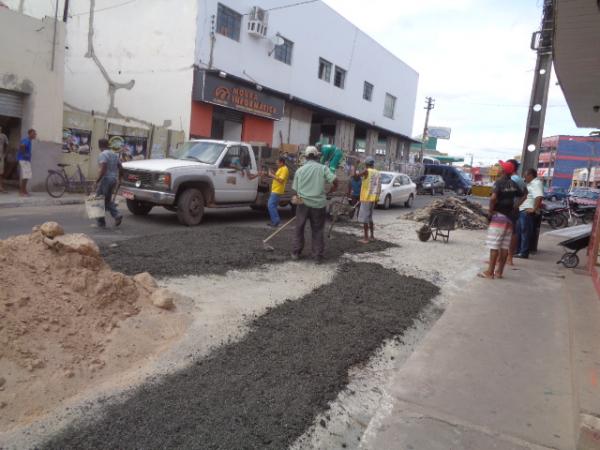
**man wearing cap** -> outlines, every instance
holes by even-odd
[[[514,173],[515,169],[513,164],[509,162],[499,161],[501,172],[500,178],[496,181],[489,205],[490,223],[488,229],[486,242],[487,246],[490,250],[490,256],[488,269],[477,276],[484,278],[503,278],[503,272],[507,259],[510,246],[513,229],[513,218],[516,213],[517,199],[523,195],[522,191],[516,182],[511,179],[511,175]]]
[[[331,193],[337,188],[337,181],[335,175],[325,166],[318,162],[318,151],[316,147],[310,146],[305,149],[306,163],[295,172],[292,189],[297,193],[298,201],[296,212],[296,224],[292,255],[292,259],[298,260],[304,248],[304,231],[306,222],[310,221],[312,240],[312,253],[317,263],[322,262],[325,245],[324,232],[327,200],[325,190],[326,183],[332,183]]]
[[[518,253],[513,257],[527,259],[531,249],[531,245],[535,230],[535,223],[536,217],[540,212],[543,199],[543,183],[537,177],[537,170],[530,168],[525,172],[525,179],[527,183],[527,195],[526,200],[519,206],[518,235]]]
[[[358,216],[358,222],[363,224],[364,236],[360,243],[366,244],[375,239],[374,234],[373,211],[378,200],[381,192],[380,172],[374,168],[375,161],[373,157],[369,156],[365,160],[365,170],[361,173],[362,181],[360,196],[360,204]]]

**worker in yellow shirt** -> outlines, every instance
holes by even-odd
[[[271,192],[268,203],[268,210],[271,220],[268,225],[275,228],[279,226],[281,221],[278,211],[279,202],[280,196],[284,194],[286,185],[289,178],[289,170],[285,163],[286,163],[286,159],[282,156],[280,156],[277,161],[278,169],[274,174],[270,169],[268,176],[273,179],[272,183]]]
[[[379,199],[381,188],[380,172],[374,168],[375,162],[374,157],[368,156],[365,161],[366,169],[361,173],[362,179],[363,177],[360,196],[360,204],[358,216],[358,222],[363,224],[364,232],[364,238],[358,242],[365,244],[375,240],[374,235],[373,211]]]

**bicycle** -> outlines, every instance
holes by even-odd
[[[66,172],[65,168],[70,166],[70,164],[64,164],[60,163],[56,165],[62,170],[48,170],[48,175],[46,179],[46,189],[49,195],[54,198],[59,198],[63,196],[65,192],[78,192],[83,191],[88,196],[91,192],[91,188],[84,175],[78,163],[77,166],[77,171],[71,178]]]

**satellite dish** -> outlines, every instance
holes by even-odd
[[[285,41],[284,40],[282,36],[278,34],[276,34],[271,40],[274,46],[278,46],[283,45]]]

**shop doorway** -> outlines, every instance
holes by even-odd
[[[243,121],[244,116],[243,113],[230,109],[215,106],[213,110],[212,120],[211,135],[212,140],[213,139],[237,141],[241,141],[242,137]]]
[[[313,114],[312,118],[310,134],[310,144],[313,145],[318,142],[325,144],[333,144],[335,140],[336,126],[336,119],[318,114]]]
[[[0,89],[0,127],[2,127],[2,131],[8,138],[9,142],[4,167],[4,180],[18,180],[18,175],[16,155],[22,133],[22,120],[25,95],[14,91]]]

